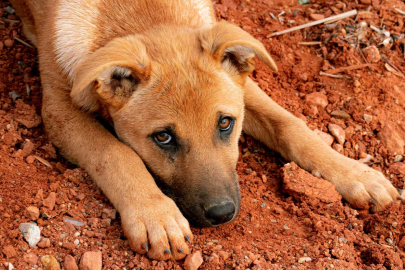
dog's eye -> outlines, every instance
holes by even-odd
[[[172,140],[172,136],[168,133],[166,132],[160,132],[156,134],[155,135],[155,140],[160,144],[165,145],[170,144]]]
[[[230,130],[232,127],[233,123],[233,119],[229,117],[225,117],[221,119],[219,123],[219,127],[221,132],[225,132]]]

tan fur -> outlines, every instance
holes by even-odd
[[[24,23],[24,32],[38,48],[44,99],[42,115],[47,133],[53,142],[68,159],[86,169],[120,213],[124,231],[133,249],[154,259],[181,259],[188,253],[187,238],[193,238],[188,223],[183,214],[201,226],[212,225],[206,217],[206,211],[214,206],[226,203],[235,205],[234,219],[239,207],[239,190],[235,169],[238,153],[237,142],[242,129],[271,148],[277,150],[287,159],[335,184],[339,192],[355,207],[368,208],[370,197],[376,201],[375,211],[381,209],[399,195],[381,173],[335,152],[310,131],[301,120],[296,118],[276,104],[246,76],[254,69],[255,54],[275,72],[278,68],[261,43],[239,28],[225,22],[216,23],[211,2],[206,0],[12,0]],[[154,141],[155,132],[161,132],[162,128],[170,129],[178,141],[175,148],[164,149]],[[226,135],[218,131],[218,121],[224,117],[232,117],[235,121],[232,132]],[[112,125],[117,138],[104,128],[95,116],[101,117]]]

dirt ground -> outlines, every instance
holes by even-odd
[[[274,74],[260,62],[252,76],[266,93],[282,106],[303,120],[327,140],[332,141],[330,123],[341,133],[334,141],[331,147],[347,156],[358,159],[383,172],[399,190],[404,188],[405,165],[403,161],[405,130],[405,91],[404,16],[393,8],[405,11],[405,2],[395,0],[315,1],[303,6],[296,0],[220,0],[214,2],[218,18],[233,22],[263,42],[277,63],[280,72]],[[72,255],[78,264],[84,252],[94,250],[102,251],[103,269],[183,269],[183,261],[152,261],[131,251],[121,229],[119,215],[115,216],[107,199],[93,183],[85,171],[70,164],[57,153],[44,132],[40,119],[41,91],[36,50],[16,40],[25,40],[17,17],[10,12],[8,1],[0,1],[0,269],[10,269],[10,263],[17,269],[43,269],[40,258],[45,255],[52,255],[63,265],[67,255]],[[242,135],[237,169],[242,193],[241,210],[235,221],[217,228],[193,228],[195,238],[191,252],[201,251],[204,262],[199,269],[403,269],[405,262],[405,206],[399,202],[376,214],[353,209],[335,191],[334,186],[303,171],[294,164],[289,164],[279,156],[248,136]],[[352,10],[362,11],[359,15],[327,25],[321,25],[278,36],[269,36],[274,32]],[[41,231],[42,241],[35,247],[30,247],[19,230],[19,224],[35,220]],[[311,42],[316,45],[304,45],[299,42]],[[331,77],[323,73],[337,75],[337,79]]]

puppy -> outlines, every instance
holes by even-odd
[[[381,173],[335,152],[300,121],[271,100],[248,76],[254,70],[255,55],[275,72],[278,68],[261,43],[239,28],[226,22],[216,22],[212,3],[208,0],[11,0],[23,22],[24,33],[38,49],[43,93],[43,105],[42,116],[48,136],[66,158],[87,170],[94,180],[121,214],[122,226],[132,248],[137,252],[158,260],[181,259],[189,252],[187,241],[191,242],[192,236],[187,219],[196,226],[214,226],[231,221],[237,216],[240,202],[238,179],[235,170],[238,154],[238,139],[242,130],[282,154],[285,159],[294,161],[306,170],[333,183],[344,199],[357,208],[368,208],[371,200],[374,210],[379,210],[397,198],[398,192]]]

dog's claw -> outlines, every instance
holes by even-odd
[[[170,254],[171,254],[170,250],[166,249],[165,250],[164,252]]]
[[[148,244],[146,243],[144,243],[144,246],[147,253],[149,251]]]
[[[182,248],[181,246],[179,252],[181,253],[185,253],[184,252]]]
[[[191,241],[189,236],[187,234],[186,236],[187,240],[191,245]]]
[[[377,204],[375,200],[371,198],[370,197],[370,202],[375,206],[377,206]]]

